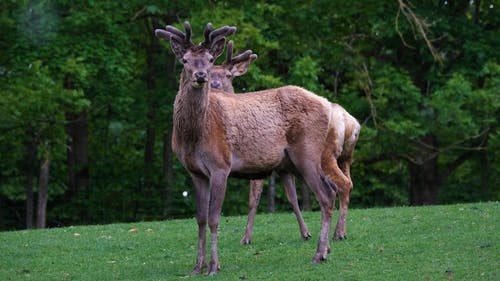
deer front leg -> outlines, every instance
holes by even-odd
[[[206,229],[208,218],[209,196],[210,192],[209,189],[208,180],[203,178],[198,177],[193,175],[192,178],[194,183],[196,196],[196,217],[198,225],[198,251],[196,263],[194,268],[191,274],[198,274],[202,273],[203,269],[207,267],[206,258]]]
[[[298,203],[295,185],[293,175],[288,173],[280,174],[280,178],[285,187],[287,198],[289,202],[292,206],[298,222],[302,239],[307,241],[311,236],[306,224],[303,219]]]
[[[251,238],[253,230],[254,220],[262,192],[263,188],[263,180],[252,180],[250,181],[249,204],[249,211],[248,216],[247,223],[244,236],[240,241],[240,245],[251,244]]]
[[[227,177],[228,173],[224,172],[216,172],[211,175],[210,181],[210,201],[208,221],[209,226],[211,233],[211,257],[208,274],[211,275],[215,275],[220,269],[220,263],[218,257],[218,251],[217,246],[218,240],[217,235],[220,218],[221,209],[223,204],[226,188]]]

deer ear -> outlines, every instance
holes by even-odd
[[[185,44],[179,42],[175,40],[175,37],[171,37],[170,43],[172,51],[179,60],[182,60],[184,56],[184,54],[188,51]]]
[[[169,41],[171,46],[171,48],[177,58],[180,60],[182,59],[184,55],[187,51],[187,47],[186,42],[181,39],[178,34],[173,33],[166,30],[156,29],[155,31],[155,35],[159,38],[161,38]]]
[[[253,54],[248,58],[249,59],[237,63],[233,65],[232,69],[231,67],[231,72],[233,76],[240,76],[246,73],[252,61],[254,61],[257,57],[257,55]]]
[[[211,55],[215,58],[219,57],[222,53],[224,51],[226,39],[225,37],[220,37],[222,38],[217,39],[211,46],[209,51]]]

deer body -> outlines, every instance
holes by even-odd
[[[179,91],[174,104],[173,149],[192,177],[196,193],[198,232],[198,254],[193,273],[200,273],[206,265],[206,227],[208,222],[211,234],[211,258],[208,267],[208,274],[216,274],[220,268],[217,247],[217,232],[228,175],[233,174],[259,178],[275,170],[279,173],[293,173],[302,178],[313,191],[320,204],[322,214],[320,236],[316,252],[311,262],[315,263],[325,260],[329,249],[330,228],[337,188],[343,189],[350,183],[338,166],[336,159],[341,155],[343,145],[338,138],[345,134],[345,126],[338,126],[334,120],[343,117],[334,111],[327,100],[298,87],[290,86],[242,95],[226,94],[211,90],[208,84],[209,73],[215,59],[223,52],[226,36],[233,33],[235,29],[226,27],[211,31],[211,25],[207,25],[204,42],[196,47],[190,40],[191,31],[189,23],[185,22],[186,34],[170,26],[163,30],[155,30],[156,35],[169,40],[173,51],[183,64]]]
[[[242,60],[240,55],[232,58],[233,43],[231,40],[228,44],[226,61],[221,65],[211,67],[210,75],[210,84],[212,89],[218,89],[230,93],[234,93],[234,89],[232,85],[232,81],[234,77],[240,76],[246,73],[251,62],[257,58],[255,56]],[[342,152],[338,159],[338,163],[342,171],[350,182],[352,188],[352,181],[350,175],[350,166],[353,160],[353,152],[358,139],[359,133],[361,127],[357,120],[338,104],[332,103],[331,108],[342,116],[334,121],[345,127],[343,136],[338,136],[338,140],[343,143]],[[250,185],[249,200],[249,210],[247,223],[244,235],[240,242],[242,244],[250,244],[252,235],[254,220],[263,187],[263,180],[252,180]],[[298,203],[295,186],[292,175],[281,174],[281,178],[284,185],[288,200],[292,206],[298,222],[302,238],[306,240],[311,236],[303,219]],[[351,190],[339,190],[340,200],[340,214],[334,236],[334,240],[341,240],[346,238],[346,222],[347,212]]]
[[[233,94],[212,90],[198,96],[196,107],[191,104],[192,100],[180,92],[176,99],[174,107],[174,150],[183,162],[187,163],[187,169],[195,173],[199,173],[210,176],[210,163],[215,160],[224,169],[238,176],[246,178],[260,178],[264,175],[270,174],[273,170],[286,170],[288,157],[287,152],[295,143],[308,147],[308,139],[326,139],[326,132],[333,129],[331,119],[342,116],[334,116],[328,101],[296,86],[287,86],[269,91],[263,91],[244,94]],[[187,121],[195,127],[187,129],[185,125]],[[180,111],[191,107],[191,112]],[[337,144],[337,151],[341,150],[341,144]],[[319,130],[310,130],[311,126]],[[338,131],[344,129],[334,128]],[[195,89],[192,94],[199,90]]]
[[[213,66],[210,71],[210,84],[212,89],[221,90],[228,93],[234,94],[234,89],[232,83],[233,78],[242,75],[246,73],[251,62],[257,58],[256,54],[245,57],[243,53],[233,58],[233,43],[231,40],[228,44],[226,60],[221,65]],[[263,188],[263,179],[254,179],[250,181],[249,204],[249,210],[247,223],[244,234],[239,244],[250,244],[253,230],[254,221]],[[299,227],[301,237],[305,240],[309,239],[311,235],[301,213],[297,198],[293,175],[289,173],[281,173],[280,177],[285,189],[288,201],[291,205],[296,216]],[[249,147],[257,145],[257,143],[252,142]],[[272,136],[276,132],[269,132]],[[285,88],[285,91],[289,90]]]

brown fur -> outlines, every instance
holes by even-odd
[[[211,234],[211,258],[208,267],[208,274],[216,274],[220,268],[217,247],[217,233],[221,209],[225,194],[227,179],[231,173],[253,176],[276,171],[281,175],[292,173],[302,178],[313,191],[320,205],[322,214],[320,235],[316,252],[312,260],[313,264],[325,260],[329,249],[329,237],[336,190],[345,190],[346,177],[337,165],[337,157],[341,155],[343,144],[340,140],[345,132],[345,127],[335,123],[343,117],[335,111],[327,100],[299,87],[291,86],[240,95],[231,94],[210,90],[208,83],[208,75],[214,59],[220,55],[225,39],[219,36],[212,42],[204,43],[205,51],[200,53],[191,51],[194,46],[184,41],[182,32],[169,32],[173,27],[167,27],[167,31],[156,31],[157,35],[169,40],[176,55],[184,64],[179,91],[174,104],[173,129],[173,150],[190,174],[193,180],[196,193],[198,232],[198,255],[193,273],[200,273],[206,265],[206,227],[208,223]]]
[[[335,122],[342,123],[345,128],[342,151],[337,160],[340,168],[348,180],[345,184],[346,190],[340,190],[340,213],[334,236],[334,240],[341,240],[346,238],[346,220],[350,194],[353,186],[350,174],[350,165],[352,165],[354,149],[359,135],[360,125],[357,120],[338,104],[332,103],[331,105],[334,111],[338,111],[342,118]],[[212,67],[210,71],[210,84],[212,89],[216,89],[230,93],[234,93],[234,89],[232,85],[233,78],[245,74],[250,64],[254,60],[249,58],[245,61],[241,61],[236,65],[231,64],[231,58],[230,55],[224,64]],[[263,185],[262,180],[252,180],[250,185],[249,202],[249,210],[247,223],[244,235],[240,242],[242,244],[250,244],[253,230],[253,225],[257,207],[261,194]],[[307,226],[302,217],[298,203],[295,186],[292,178],[291,182],[287,177],[287,182],[284,182],[287,198],[292,206],[298,221],[300,231],[302,238],[306,240],[311,236],[308,230]]]

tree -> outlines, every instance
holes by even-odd
[[[412,2],[401,0],[332,1],[318,0],[289,5],[289,1],[171,1],[163,3],[89,1],[80,3],[41,0],[37,1],[0,1],[0,156],[0,229],[34,227],[38,195],[43,192],[45,182],[41,168],[49,174],[47,185],[47,226],[121,221],[146,220],[192,216],[194,208],[190,179],[170,150],[172,103],[178,89],[179,65],[173,58],[167,44],[156,41],[151,30],[170,24],[180,27],[188,19],[193,27],[193,41],[201,41],[201,30],[209,20],[214,26],[235,25],[239,29],[231,38],[235,43],[236,51],[250,49],[259,56],[246,75],[234,81],[236,92],[245,92],[292,84],[303,86],[343,106],[364,125],[356,150],[352,173],[355,186],[350,205],[365,206],[446,203],[499,199],[500,138],[498,134],[498,94],[500,57],[494,46],[500,45],[498,8],[487,1],[428,1]],[[246,213],[248,182],[230,179],[223,214]],[[287,210],[288,202],[277,181],[275,206],[277,211]],[[268,206],[264,199],[260,210],[266,210]],[[319,208],[312,199],[312,210]],[[309,192],[299,192],[303,196],[306,200]]]
[[[49,77],[48,67],[43,67],[41,61],[36,61],[22,69],[9,69],[7,73],[1,77],[2,81],[1,85],[2,99],[0,103],[2,124],[2,131],[8,135],[7,140],[11,138],[18,139],[20,144],[26,143],[28,157],[22,159],[23,153],[15,153],[10,156],[23,164],[20,167],[31,167],[32,163],[23,161],[32,161],[36,158],[40,158],[40,167],[38,191],[37,218],[36,226],[43,229],[46,225],[46,209],[49,190],[48,191],[51,161],[60,161],[62,152],[65,148],[64,143],[65,138],[63,133],[65,122],[64,112],[69,112],[87,107],[90,103],[83,96],[82,91],[71,91],[63,89],[61,82],[57,83]],[[26,196],[28,200],[27,205],[26,223],[28,228],[32,227],[33,207],[33,175],[29,168],[26,174]],[[22,174],[22,171],[10,170],[15,174]],[[40,152],[39,156],[35,155],[36,151]],[[9,151],[3,151],[9,156]]]

